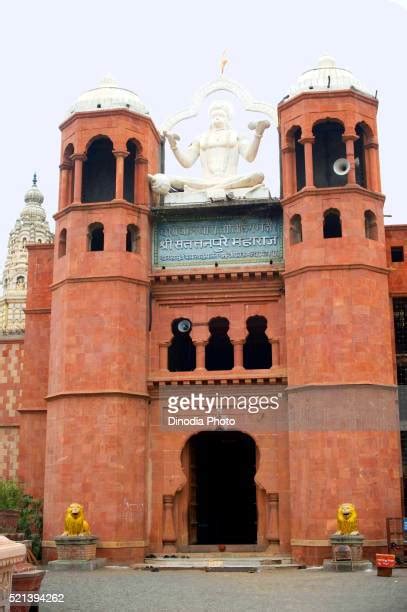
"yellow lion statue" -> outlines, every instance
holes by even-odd
[[[64,528],[65,530],[62,535],[67,536],[90,535],[90,528],[88,522],[85,520],[83,506],[78,503],[71,503],[67,509],[65,515]]]
[[[358,526],[358,519],[356,510],[354,505],[350,503],[342,503],[339,507],[337,513],[337,531],[335,535],[359,535]]]

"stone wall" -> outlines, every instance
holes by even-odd
[[[13,479],[17,478],[18,462],[19,430],[19,417],[18,410],[21,405],[21,377],[24,348],[23,339],[0,339],[0,479]]]

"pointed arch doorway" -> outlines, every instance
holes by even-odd
[[[238,545],[257,544],[257,512],[255,475],[256,471],[256,446],[254,440],[248,435],[238,431],[206,431],[193,435],[187,443],[188,464],[187,469],[189,486],[188,505],[188,540],[190,545],[206,545],[229,544]]]

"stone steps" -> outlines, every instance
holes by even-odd
[[[229,571],[256,572],[265,572],[273,570],[292,569],[300,569],[304,566],[292,562],[291,556],[286,555],[260,556],[254,555],[231,553],[228,555],[224,553],[205,554],[201,553],[192,553],[187,555],[180,555],[173,557],[169,557],[161,555],[154,558],[146,558],[144,563],[131,565],[132,569],[142,569],[154,571],[167,570],[204,570],[210,572],[225,572]]]

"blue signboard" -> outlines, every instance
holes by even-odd
[[[182,266],[186,267],[212,265],[216,262],[223,264],[270,263],[283,263],[283,255],[282,215],[280,211],[271,215],[262,215],[258,213],[254,216],[244,215],[236,215],[225,217],[191,217],[167,219],[157,219],[154,227],[153,238],[153,266],[158,267],[167,267]]]

